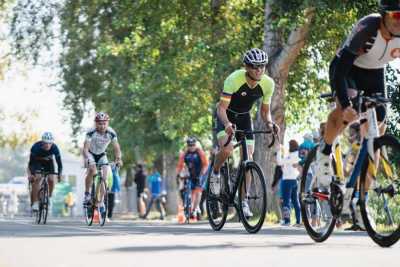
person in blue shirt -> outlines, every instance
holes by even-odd
[[[40,182],[42,177],[42,170],[46,173],[50,173],[49,178],[49,197],[51,197],[53,192],[54,184],[54,175],[55,171],[54,167],[53,158],[54,157],[57,163],[58,179],[59,181],[62,173],[62,163],[60,151],[58,147],[54,142],[53,135],[49,132],[45,132],[42,136],[42,140],[37,142],[31,147],[29,161],[27,171],[29,180],[32,184],[31,199],[32,210],[37,212],[39,208],[38,195],[38,191],[40,186]]]
[[[165,198],[165,191],[163,187],[163,179],[159,172],[155,170],[149,177],[148,175],[148,184],[150,188],[151,195],[151,199],[148,206],[146,210],[146,215],[145,213],[144,218],[146,218],[151,209],[152,206],[155,201],[156,203],[158,211],[159,209],[160,215],[160,219],[163,220],[166,214],[165,207],[164,208],[165,202],[164,204]]]

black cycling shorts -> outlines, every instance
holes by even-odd
[[[47,173],[54,173],[54,164],[52,160],[34,160],[29,162],[29,168],[32,174],[34,174],[38,172],[41,172],[42,170]]]
[[[227,110],[227,115],[230,122],[236,126],[236,129],[241,130],[245,130],[252,131],[253,127],[251,118],[250,113],[235,113],[231,111]],[[218,139],[224,136],[225,132],[225,127],[223,123],[221,121],[217,115],[216,118],[216,130]],[[254,135],[252,134],[246,134],[246,139],[250,141],[250,143],[254,142]],[[236,133],[235,137],[239,142],[242,138],[240,133]]]
[[[353,65],[347,77],[346,81],[348,89],[354,89],[358,91],[363,90],[365,96],[371,96],[377,93],[387,96],[386,91],[384,73],[384,69],[366,69],[358,67]],[[335,58],[331,63],[329,71],[330,84],[334,94],[336,94],[335,89],[333,85],[335,84],[333,80],[335,70],[338,59],[336,56]],[[376,108],[377,118],[379,122],[383,121],[386,116],[386,106],[379,106]],[[352,102],[353,106],[357,111],[357,103]],[[361,109],[363,113],[366,110],[364,105]]]

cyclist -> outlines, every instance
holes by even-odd
[[[208,166],[208,160],[206,156],[204,151],[196,144],[196,139],[193,137],[189,137],[186,141],[187,146],[185,151],[181,152],[179,158],[178,164],[176,170],[178,176],[184,168],[184,163],[186,166],[188,171],[190,183],[190,188],[192,192],[192,212],[191,217],[194,219],[200,219],[201,213],[199,206],[201,198],[202,191],[202,187],[200,177],[206,174]]]
[[[103,177],[108,177],[108,166],[103,164],[108,164],[108,158],[107,160],[106,149],[111,142],[113,145],[115,157],[115,162],[118,166],[122,166],[121,152],[116,133],[109,125],[109,115],[103,112],[98,112],[95,116],[95,128],[91,129],[86,133],[86,137],[84,142],[83,151],[84,160],[87,171],[85,182],[84,206],[91,200],[90,189],[93,177],[97,174],[96,164],[102,164],[102,170]],[[99,207],[101,212],[105,208],[102,200]],[[104,193],[100,189],[100,200],[103,199]]]
[[[243,58],[244,69],[240,69],[235,71],[228,76],[224,82],[224,86],[219,103],[217,105],[217,136],[220,149],[216,154],[214,166],[210,178],[210,190],[212,194],[218,195],[220,192],[220,169],[225,161],[233,151],[233,144],[231,143],[225,147],[224,145],[227,141],[229,136],[234,133],[234,125],[240,130],[252,130],[252,123],[250,113],[251,109],[256,101],[261,98],[262,99],[261,112],[261,116],[267,127],[279,130],[277,126],[273,123],[270,112],[270,100],[274,90],[274,81],[264,73],[268,60],[267,54],[262,49],[254,48],[245,52]],[[251,160],[254,150],[254,136],[250,134],[246,136],[248,143],[248,151],[249,157]],[[248,217],[252,216],[247,200],[243,198],[242,204],[244,215]],[[237,139],[241,138],[237,135]]]
[[[400,1],[396,0],[381,0],[379,6],[379,13],[371,14],[363,18],[356,23],[351,33],[340,49],[339,49],[331,63],[329,71],[330,81],[331,88],[336,96],[336,108],[329,114],[324,136],[317,154],[318,167],[317,168],[317,176],[319,179],[319,186],[324,187],[328,190],[333,174],[330,160],[332,149],[332,144],[336,137],[345,129],[347,124],[350,124],[358,119],[357,108],[352,102],[350,98],[355,96],[359,90],[363,90],[365,95],[370,95],[380,93],[386,96],[386,92],[384,80],[384,68],[386,64],[400,57]],[[386,115],[386,111],[385,107],[381,106],[376,108],[377,117],[382,134],[385,130],[384,120]],[[351,190],[347,190],[344,199],[343,214],[349,214],[349,204],[352,194]],[[368,128],[365,121],[361,121],[361,132],[364,136]]]
[[[29,180],[32,184],[31,199],[32,210],[37,212],[39,208],[38,193],[40,186],[41,176],[40,172],[42,171],[50,173],[48,181],[49,185],[49,198],[51,198],[54,186],[54,169],[53,156],[55,157],[57,164],[58,176],[58,180],[60,180],[63,168],[62,163],[60,151],[58,147],[54,142],[54,138],[51,132],[44,132],[40,141],[37,142],[31,147],[29,161],[27,171]]]

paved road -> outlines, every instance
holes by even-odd
[[[0,219],[0,267],[30,266],[28,267],[78,267],[107,266],[111,267],[124,266],[184,266],[189,267],[204,266],[264,266],[268,267],[309,266],[370,266],[400,266],[400,243],[389,249],[381,248],[374,244],[365,233],[335,232],[329,240],[321,244],[314,243],[302,229],[287,228],[266,225],[257,235],[248,235],[239,223],[230,223],[220,232],[213,232],[206,223],[187,225],[160,222],[128,221],[114,221],[102,228],[98,226],[87,227],[79,220],[50,220],[48,225],[33,225],[28,218],[19,218],[12,221]]]

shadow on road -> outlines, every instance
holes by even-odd
[[[188,250],[192,251],[201,250],[213,250],[230,249],[253,248],[264,248],[268,247],[281,248],[287,249],[287,248],[307,246],[314,246],[315,243],[310,242],[308,243],[281,243],[267,244],[245,244],[241,245],[232,243],[228,243],[215,245],[202,245],[198,246],[190,245],[182,245],[160,246],[137,246],[121,247],[112,249],[106,251],[111,252],[118,252],[141,253],[152,252],[175,251],[183,251]]]
[[[96,225],[90,227],[85,225],[83,221],[75,220],[65,221],[49,220],[47,225],[34,225],[30,220],[3,221],[0,221],[0,238],[4,237],[25,238],[58,237],[91,236],[106,236],[129,235],[179,235],[212,236],[241,235],[250,236],[240,224],[236,223],[227,224],[221,231],[215,232],[205,223],[185,225],[181,225],[169,223],[155,223],[143,221],[141,222],[137,221],[133,222],[126,221],[112,222],[107,224],[103,227]],[[295,228],[279,227],[266,225],[257,235],[274,236],[306,236],[307,234],[304,229]],[[365,232],[334,232],[333,235],[338,236],[355,236],[366,236]]]

